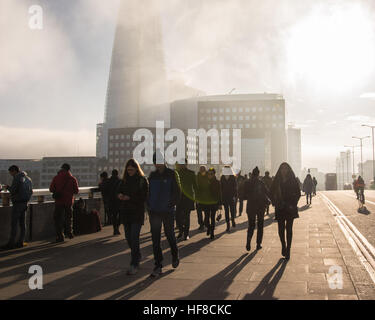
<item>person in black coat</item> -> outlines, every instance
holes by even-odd
[[[248,228],[247,236],[246,249],[249,252],[251,248],[250,244],[254,232],[255,226],[255,221],[257,218],[257,250],[261,250],[262,246],[264,219],[264,212],[266,207],[269,202],[269,194],[268,190],[263,181],[259,179],[259,170],[257,166],[252,172],[252,176],[250,180],[246,182],[245,187],[245,194],[247,201]]]
[[[241,175],[241,171],[239,171],[239,172],[236,179],[237,183],[238,196],[239,206],[239,216],[241,216],[243,211],[243,203],[245,199],[245,184],[247,180],[244,176]]]
[[[312,195],[314,191],[314,183],[312,178],[310,174],[308,174],[305,179],[303,185],[303,190],[301,191],[305,192],[306,196],[306,204],[308,205],[310,204],[311,206]]]
[[[197,184],[195,175],[194,171],[187,169],[187,160],[185,159],[183,164],[176,164],[176,173],[178,185],[180,189],[180,197],[177,204],[176,209],[176,220],[179,231],[177,238],[182,238],[183,236],[185,241],[189,239],[190,223],[190,215],[191,211],[195,209],[194,205],[195,197],[197,189]]]
[[[118,175],[119,175],[118,170],[114,169],[111,176],[108,180],[107,184],[108,200],[108,208],[109,212],[110,222],[113,225],[114,235],[120,235],[119,226],[120,226],[119,213],[119,201],[117,197],[117,193],[118,187],[121,181],[121,180]]]
[[[223,168],[223,174],[220,181],[222,196],[222,204],[224,205],[226,222],[227,223],[227,227],[226,231],[229,232],[230,230],[230,218],[232,222],[232,227],[236,227],[235,220],[236,211],[235,204],[238,195],[237,188],[237,184],[235,175],[233,171],[228,165]],[[229,217],[229,211],[231,216]]]
[[[126,164],[124,172],[123,179],[121,180],[117,190],[117,196],[120,202],[119,209],[120,207],[120,213],[121,221],[124,226],[125,237],[131,250],[131,259],[130,268],[128,272],[129,275],[133,275],[137,273],[141,257],[139,240],[141,228],[144,223],[145,202],[148,195],[148,182],[144,175],[144,174],[138,163],[135,159],[130,159]]]
[[[294,219],[299,217],[297,205],[301,195],[300,187],[294,173],[289,164],[285,163],[282,163],[276,175],[271,187],[270,194],[272,204],[275,208],[275,218],[278,222],[278,227],[279,235],[282,247],[282,254],[286,260],[290,260],[290,253],[292,241],[292,231]],[[286,243],[285,240],[285,230],[286,232]]]
[[[195,196],[196,196],[196,204],[198,220],[199,228],[200,231],[204,231],[204,227],[208,228],[209,226],[206,224],[207,220],[207,202],[209,191],[209,185],[207,171],[205,166],[201,166],[199,171],[196,177],[196,180],[197,188]],[[204,212],[204,217],[203,215]]]
[[[105,217],[105,221],[106,223],[109,219],[109,203],[110,201],[108,191],[108,180],[109,182],[108,173],[106,172],[102,172],[100,175],[100,180],[98,186],[102,196],[103,205],[104,205]]]

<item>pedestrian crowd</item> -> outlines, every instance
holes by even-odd
[[[145,222],[145,213],[148,212],[155,265],[151,276],[156,277],[162,273],[163,263],[163,253],[161,247],[161,233],[162,225],[171,251],[173,268],[177,268],[180,262],[177,241],[188,241],[190,237],[190,213],[196,209],[200,232],[205,232],[211,240],[215,240],[215,226],[224,215],[227,233],[236,228],[236,218],[243,214],[245,200],[248,219],[248,227],[245,247],[247,251],[251,251],[251,240],[257,226],[256,250],[262,250],[264,219],[269,213],[270,204],[275,207],[275,219],[278,224],[278,232],[280,239],[282,256],[289,261],[291,251],[294,219],[298,218],[298,204],[301,194],[301,184],[288,163],[281,164],[274,178],[267,171],[262,178],[257,166],[249,175],[236,174],[230,166],[224,166],[219,180],[215,169],[201,166],[197,174],[188,168],[186,160],[180,161],[174,170],[167,167],[165,163],[158,164],[154,153],[154,163],[155,169],[147,178],[136,159],[127,160],[122,177],[117,170],[113,170],[110,178],[107,172],[101,172],[99,186],[108,223],[113,224],[113,235],[120,235],[120,225],[124,226],[125,237],[131,252],[131,260],[128,275],[135,275],[138,271],[141,259],[140,240],[141,229]],[[87,212],[85,202],[81,199],[74,204],[75,195],[79,193],[77,179],[72,175],[69,164],[63,164],[57,176],[51,181],[50,190],[55,202],[54,218],[56,234],[56,242],[63,242],[67,238],[74,238],[73,204],[76,212]],[[23,246],[25,234],[25,214],[28,202],[32,195],[32,183],[29,177],[15,166],[8,170],[14,178],[13,183],[9,190],[12,196],[13,208],[10,240],[3,249],[10,249]],[[311,204],[311,195],[316,193],[316,181],[308,175],[303,184],[302,189],[306,194],[307,202]],[[92,228],[100,231],[100,222],[97,215],[90,220],[99,223]],[[19,240],[15,242],[17,223],[21,229]],[[179,230],[176,238],[175,229]]]

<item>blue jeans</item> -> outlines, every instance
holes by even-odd
[[[163,256],[161,246],[161,228],[163,223],[164,228],[164,232],[168,241],[170,246],[173,259],[178,259],[178,251],[176,239],[174,231],[174,220],[175,218],[173,213],[169,212],[164,213],[160,213],[150,212],[149,218],[150,218],[151,231],[152,237],[154,258],[155,262],[155,266],[162,267]]]
[[[27,202],[23,202],[25,203],[13,203],[12,211],[11,224],[11,231],[10,235],[9,244],[14,245],[15,243],[17,231],[17,225],[18,223],[20,227],[20,231],[19,240],[16,244],[23,244],[25,236],[26,227],[25,226],[25,216],[27,208]]]
[[[124,225],[125,237],[131,250],[131,261],[130,265],[137,267],[138,267],[141,259],[140,248],[140,233],[142,225],[141,224],[131,223],[133,224],[128,223]]]

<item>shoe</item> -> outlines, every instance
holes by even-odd
[[[178,267],[180,262],[178,258],[174,259],[173,259],[172,263],[172,267],[175,269]]]
[[[184,239],[186,241],[190,239],[190,237],[189,236],[185,236]]]
[[[230,223],[227,223],[226,233],[227,232],[231,231],[230,230]]]
[[[117,230],[115,230],[113,234],[114,236],[121,235],[121,233]]]
[[[127,275],[133,275],[137,274],[138,270],[138,268],[132,265],[131,267],[130,265],[130,269],[127,271]]]
[[[9,243],[6,245],[1,247],[1,250],[5,251],[14,249],[17,247],[14,245]]]
[[[65,241],[64,237],[63,236],[61,237],[57,237],[55,242],[57,243],[61,243]]]
[[[19,242],[21,243],[17,243],[15,246],[15,248],[22,248],[27,245],[25,244],[27,243]]]
[[[66,236],[70,239],[73,239],[74,237],[74,235],[73,234],[69,234]]]
[[[249,240],[246,244],[246,249],[249,253],[251,249],[251,247],[250,242]]]
[[[212,234],[211,232],[210,238],[212,241],[215,237],[213,233]]]
[[[261,250],[262,248],[262,247],[259,243],[256,248],[256,250]]]
[[[211,235],[210,234],[210,228],[208,226],[207,230],[206,234],[207,232],[207,236]]]
[[[285,257],[286,260],[290,260],[290,248],[286,248],[286,252]]]
[[[153,270],[153,271],[150,275],[151,278],[155,278],[161,275],[162,273],[162,267],[160,266],[156,266]]]
[[[202,225],[199,227],[199,231],[204,231],[204,225]]]
[[[236,224],[234,220],[232,222],[232,227],[235,228],[236,226]]]

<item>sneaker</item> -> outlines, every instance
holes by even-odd
[[[133,275],[137,274],[138,270],[138,268],[132,265],[132,267],[131,265],[128,271],[127,270],[127,275]]]
[[[64,238],[65,237],[60,237],[56,238],[56,242],[55,240],[56,243],[61,243],[65,241]]]
[[[235,228],[236,226],[236,224],[234,220],[232,222],[232,227]]]
[[[172,267],[175,269],[178,267],[180,262],[178,258],[174,259],[173,259],[172,263]]]
[[[262,247],[259,243],[256,248],[256,250],[261,250],[262,248]]]
[[[282,250],[282,256],[285,257],[286,255],[286,251],[287,253],[286,247],[283,247]]]
[[[246,249],[249,253],[251,249],[250,242],[247,242],[246,247]]]
[[[153,270],[153,271],[150,275],[150,277],[154,278],[160,276],[162,273],[162,267],[158,266],[156,266]]]
[[[75,236],[71,233],[72,234],[68,234],[67,236],[69,239],[73,239],[74,237]]]
[[[211,235],[210,234],[210,228],[208,226],[207,231],[207,236]]]
[[[15,248],[22,248],[27,245],[26,243],[22,242],[18,243],[15,245]]]
[[[189,236],[185,236],[184,239],[186,241],[190,239],[190,237]]]
[[[180,232],[177,237],[177,239],[181,239],[183,236],[182,232],[181,234]]]

